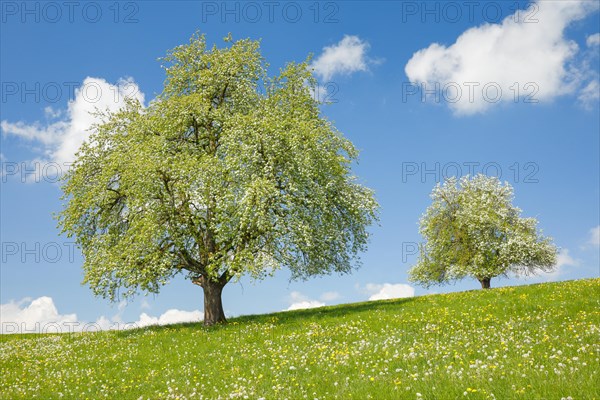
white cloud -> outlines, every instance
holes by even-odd
[[[136,99],[143,104],[145,97],[132,78],[122,79],[114,85],[101,78],[86,77],[80,88],[75,90],[74,98],[68,102],[66,110],[56,110],[47,106],[44,111],[47,117],[54,121],[43,124],[39,122],[27,123],[22,121],[12,122],[1,120],[0,125],[4,135],[12,135],[42,146],[43,157],[62,165],[67,165],[73,161],[76,152],[89,135],[89,129],[93,123],[99,122],[97,117],[90,114],[98,111],[115,111],[124,106],[126,98],[131,97]],[[64,117],[59,120],[54,120],[60,117]]]
[[[563,248],[558,251],[556,263],[553,270],[548,272],[538,271],[535,273],[528,275],[520,275],[516,278],[531,281],[556,281],[560,276],[565,274],[567,267],[573,267],[582,265],[580,260],[571,256],[569,249]]]
[[[53,119],[55,119],[60,117],[63,115],[64,111],[59,109],[57,110],[50,106],[48,106],[44,108],[44,111],[46,118]]]
[[[483,112],[495,104],[513,101],[518,86],[520,96],[519,101],[525,101],[528,94],[531,100],[548,101],[560,95],[571,93],[586,84],[589,77],[587,71],[578,70],[572,62],[579,49],[576,43],[563,37],[565,29],[573,22],[581,19],[598,9],[598,2],[582,0],[567,1],[537,1],[532,6],[537,8],[535,15],[537,22],[524,20],[523,16],[531,16],[531,11],[509,16],[499,24],[487,24],[469,29],[461,34],[450,47],[435,42],[427,48],[417,51],[407,63],[405,71],[411,83],[433,89],[437,83],[442,89],[449,106],[455,113],[465,115]],[[502,90],[500,95],[492,85],[496,85]],[[461,95],[455,97],[458,87]],[[487,93],[482,89],[489,84]]]
[[[600,247],[600,225],[597,226],[589,230],[589,234],[590,236],[588,241],[587,244],[592,246],[595,247]]]
[[[320,298],[322,301],[327,302],[333,301],[338,299],[341,297],[339,293],[334,291],[328,291],[330,292],[326,292],[321,295]]]
[[[32,332],[55,332],[57,331],[68,332],[70,326],[77,322],[77,314],[59,314],[52,298],[45,296],[33,300],[30,298],[25,298],[18,302],[11,302],[0,305],[0,333]]]
[[[283,311],[287,311],[303,309],[305,309],[316,308],[324,306],[326,304],[315,300],[309,300],[307,301],[301,301],[292,303],[288,308]]]
[[[557,260],[554,271],[548,272],[543,272],[539,274],[544,280],[548,281],[552,281],[557,279],[561,275],[565,273],[565,267],[580,266],[580,260],[573,258],[569,253],[569,249],[564,248],[559,251],[557,256]],[[537,277],[533,275],[529,278],[534,279]]]
[[[593,47],[600,46],[600,33],[594,33],[596,34],[589,35],[586,40],[586,43],[588,47]]]
[[[174,309],[170,309],[158,317],[152,317],[145,313],[141,313],[139,320],[134,323],[138,327],[142,327],[152,325],[164,325],[189,322],[200,322],[203,318],[203,314],[200,310],[190,311],[185,311]]]
[[[124,329],[138,328],[153,325],[164,325],[187,322],[201,322],[204,314],[199,310],[189,311],[184,311],[176,309],[170,309],[156,318],[143,312],[137,321],[127,323],[122,321],[122,313],[127,305],[126,301],[118,304],[118,312],[111,318],[101,316],[94,322],[79,321],[76,314],[60,314],[57,309],[51,297],[44,296],[37,299],[25,298],[18,302],[13,301],[0,305],[0,333],[51,333],[60,332],[64,333],[73,332]]]
[[[561,268],[568,266],[576,266],[580,265],[580,261],[576,259],[575,259],[569,254],[569,250],[567,249],[561,249],[558,254],[557,257],[556,269],[556,273],[559,273]]]
[[[142,310],[145,309],[151,309],[151,305],[150,304],[147,300],[148,299],[143,299],[141,303],[140,307]]]
[[[123,311],[124,311],[128,304],[126,300],[121,300],[123,301],[119,302],[118,306],[117,307],[119,316]]]
[[[409,285],[405,284],[393,284],[389,283],[379,284],[368,283],[365,287],[366,292],[370,294],[369,301],[375,300],[379,300],[400,298],[413,297],[415,292],[415,289]]]
[[[335,45],[324,47],[322,53],[313,61],[312,66],[316,75],[317,75],[324,81],[329,81],[334,75],[348,75],[355,72],[362,71],[368,71],[368,60],[366,54],[369,48],[369,44],[365,41],[361,40],[358,36],[349,35],[345,35],[343,39]]]
[[[591,105],[600,98],[600,82],[596,79],[589,82],[586,86],[582,88],[578,97],[579,100],[586,108],[591,109]]]
[[[288,308],[282,311],[289,311],[293,310],[313,308],[325,306],[325,303],[316,300],[312,300],[299,292],[293,291],[290,295],[291,304]]]

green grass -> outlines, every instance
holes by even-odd
[[[600,343],[600,279],[584,280],[426,296],[407,299],[352,304],[308,310],[235,318],[228,325],[209,328],[196,324],[94,333],[53,335],[5,335],[0,337],[0,359],[1,365],[0,398],[145,399],[149,398],[266,399],[551,399],[600,399],[599,371]]]

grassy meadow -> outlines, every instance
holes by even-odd
[[[580,400],[600,399],[600,279],[581,280],[360,303],[231,319],[228,325],[206,328],[199,324],[186,324],[121,331],[91,333],[0,336],[0,399],[274,399],[500,399],[569,399]]]

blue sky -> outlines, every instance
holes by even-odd
[[[124,321],[160,322],[197,317],[202,309],[202,290],[180,277],[164,287],[159,295],[139,296],[127,304],[111,305],[82,284],[81,255],[68,238],[61,236],[51,215],[61,210],[60,186],[53,180],[85,136],[85,127],[91,120],[86,111],[96,106],[118,107],[124,95],[134,95],[148,103],[161,91],[164,74],[157,59],[198,31],[221,47],[223,37],[262,39],[261,48],[273,72],[289,61],[303,61],[312,52],[316,77],[332,104],[323,106],[323,112],[362,152],[355,170],[363,183],[374,189],[382,207],[381,226],[372,228],[373,237],[368,251],[362,255],[363,266],[351,275],[318,277],[305,282],[289,282],[286,270],[258,283],[245,278],[224,288],[224,307],[229,315],[264,313],[299,306],[342,303],[428,292],[423,289],[407,287],[407,271],[415,261],[414,244],[420,241],[417,222],[429,203],[429,192],[443,176],[481,172],[498,176],[515,187],[515,203],[525,215],[539,218],[541,228],[561,249],[559,268],[555,273],[534,278],[492,280],[495,286],[599,276],[600,124],[599,87],[600,20],[596,1],[488,2],[401,2],[397,1],[297,2],[136,2],[82,2],[70,7],[61,2],[3,2],[0,41],[2,97],[1,269],[0,296],[4,321],[100,321],[102,325]],[[480,284],[467,279],[454,285],[433,288],[429,293],[475,289]]]

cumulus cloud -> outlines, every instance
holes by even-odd
[[[336,300],[340,298],[342,296],[337,292],[333,291],[329,291],[324,293],[320,296],[321,301],[328,302]]]
[[[148,299],[143,299],[140,306],[141,309],[151,309],[151,305],[150,304],[147,300]]]
[[[341,41],[334,45],[328,46],[323,48],[323,52],[313,61],[312,66],[316,75],[324,81],[328,81],[336,75],[348,75],[360,71],[368,71],[368,65],[369,61],[366,54],[369,48],[369,44],[357,36],[351,35],[345,35]]]
[[[600,98],[600,82],[597,80],[591,80],[586,86],[582,88],[578,97],[579,101],[583,104],[583,106],[589,109],[594,102]]]
[[[368,301],[400,298],[413,297],[415,292],[415,289],[409,285],[405,284],[394,284],[388,283],[378,284],[368,283],[365,287],[366,292],[370,294]]]
[[[66,333],[71,332],[127,329],[143,327],[153,325],[165,325],[178,323],[203,321],[203,314],[200,310],[188,311],[170,309],[156,318],[143,312],[136,322],[123,322],[122,314],[127,304],[122,301],[118,306],[118,312],[112,317],[101,316],[95,322],[88,322],[79,320],[76,314],[63,314],[59,313],[51,297],[44,296],[33,300],[27,297],[18,302],[13,301],[0,305],[0,330],[1,334],[16,333]]]
[[[578,98],[580,104],[586,109],[591,110],[596,107],[600,98],[600,74],[596,65],[600,54],[599,50],[600,42],[600,33],[587,36],[586,43],[588,48],[583,58],[581,70],[582,80],[587,80],[587,84],[583,84],[579,91]]]
[[[600,225],[597,226],[589,230],[589,239],[587,243],[587,244],[592,246],[595,247],[600,247]]]
[[[558,253],[556,263],[553,270],[549,272],[543,272],[539,271],[534,274],[517,276],[517,278],[532,281],[556,281],[561,276],[565,274],[570,267],[577,267],[581,266],[582,262],[581,260],[572,256],[569,249],[565,248],[561,248]]]
[[[170,309],[158,317],[152,317],[145,313],[141,313],[139,320],[134,324],[138,327],[142,327],[152,325],[165,325],[189,322],[199,322],[203,320],[203,314],[200,310],[189,311],[185,311],[174,309]]]
[[[575,258],[570,255],[569,249],[564,248],[559,251],[557,256],[557,260],[554,271],[549,272],[543,272],[539,274],[543,280],[549,281],[556,280],[560,275],[564,274],[567,267],[580,266],[580,260]],[[536,279],[536,275],[531,275],[533,276],[527,277],[530,279]]]
[[[291,305],[283,311],[288,311],[302,309],[315,308],[325,306],[323,302],[311,299],[297,291],[293,291],[290,296]]]
[[[580,265],[580,261],[574,258],[569,254],[569,250],[567,249],[561,249],[557,255],[556,272],[559,272],[561,268],[569,266],[576,266]]]
[[[564,37],[564,31],[573,22],[584,18],[591,13],[598,10],[598,2],[582,0],[567,1],[537,1],[530,6],[536,8],[535,21],[528,21],[523,18],[532,14],[521,12],[507,17],[500,24],[486,24],[469,29],[461,34],[454,43],[448,46],[436,42],[414,54],[405,67],[405,72],[412,83],[428,89],[438,87],[451,109],[457,114],[467,115],[484,112],[495,104],[514,101],[517,87],[519,91],[518,101],[549,101],[560,95],[575,92],[589,84],[590,76],[585,66],[575,66],[574,57],[579,51],[577,43]],[[595,35],[587,43],[596,43]]]
[[[122,79],[113,85],[101,78],[86,77],[80,88],[75,90],[74,98],[68,102],[67,110],[56,110],[50,107],[44,109],[46,117],[50,118],[50,122],[44,123],[37,122],[29,123],[21,121],[13,122],[2,120],[0,126],[4,135],[18,137],[33,144],[36,148],[41,146],[42,157],[65,166],[72,162],[75,154],[81,145],[90,135],[89,129],[94,123],[99,122],[97,117],[91,114],[97,111],[116,111],[124,106],[126,98],[135,98],[143,104],[145,99],[144,94],[132,78]]]
[[[586,43],[588,47],[593,47],[600,46],[600,33],[594,33],[596,34],[589,35],[586,40]]]
[[[8,303],[0,305],[0,333],[33,332],[68,332],[77,320],[77,314],[60,314],[55,305],[52,298],[45,296],[33,300],[29,297],[17,302],[12,301]]]

